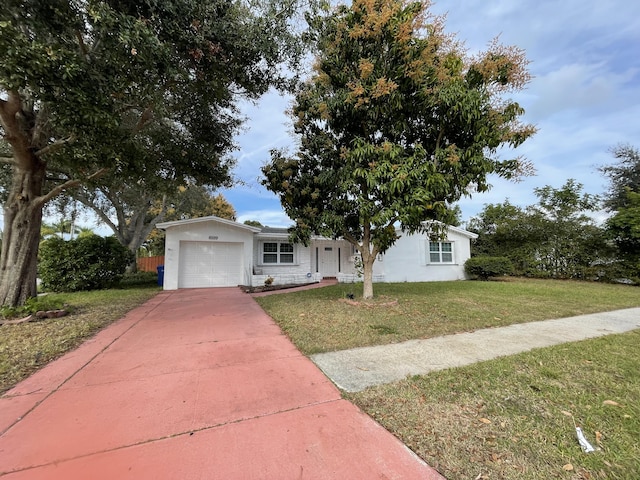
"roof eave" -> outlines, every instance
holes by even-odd
[[[213,222],[247,230],[256,233],[261,231],[261,228],[242,224],[235,221],[213,216],[208,216],[206,217],[201,217],[183,220],[164,222],[156,224],[156,228],[165,230],[169,228],[208,222]]]

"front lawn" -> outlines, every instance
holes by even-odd
[[[449,480],[640,479],[640,329],[628,333],[550,347],[464,367],[442,371],[344,395],[388,429]],[[636,287],[581,282],[513,279],[502,282],[463,282],[375,285],[375,302],[346,302],[346,295],[358,291],[354,287],[342,285],[256,299],[306,354],[457,333],[483,328],[640,306],[640,290]],[[576,438],[575,425],[581,426],[588,439],[599,451],[584,454]]]
[[[506,281],[478,282],[469,281],[389,284],[374,284],[376,299],[371,302],[357,302],[362,286],[342,284],[324,288],[256,298],[260,304],[276,321],[302,352],[308,355],[322,352],[347,349],[357,347],[400,342],[410,339],[425,338],[498,326],[640,306],[640,289],[636,287],[585,282],[538,280],[533,279],[510,279]],[[346,297],[354,293],[356,301],[352,302]]]

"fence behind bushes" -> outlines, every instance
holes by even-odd
[[[137,265],[138,271],[145,271],[156,272],[159,265],[164,265],[164,256],[155,256],[151,257],[141,257],[137,259]]]

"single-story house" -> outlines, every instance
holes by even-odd
[[[313,237],[309,246],[291,243],[286,229],[251,226],[213,216],[160,223],[156,226],[166,232],[164,276],[164,290],[242,285],[262,286],[269,277],[275,285],[310,283],[333,277],[340,282],[351,283],[359,280],[356,264],[357,251],[347,241]],[[432,242],[426,234],[403,235],[399,230],[400,239],[384,254],[379,256],[374,265],[374,282],[412,282],[458,280],[465,279],[464,263],[470,256],[470,241],[477,235],[455,227],[449,227],[446,239]]]

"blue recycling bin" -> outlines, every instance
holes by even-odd
[[[163,286],[164,278],[164,265],[161,265],[157,267],[157,271],[158,275],[157,282],[159,286]]]

